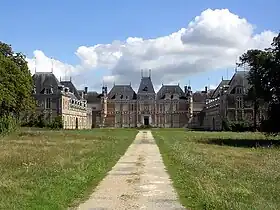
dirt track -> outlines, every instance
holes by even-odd
[[[78,209],[85,210],[92,209],[99,210],[112,209],[116,210],[135,209],[145,209],[154,210],[158,209],[165,210],[184,209],[178,201],[177,196],[172,186],[168,175],[165,170],[163,162],[158,148],[150,131],[140,131],[137,135],[134,142],[130,146],[125,154],[118,162],[104,179],[100,183],[91,196],[86,202],[80,205]]]

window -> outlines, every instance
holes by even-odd
[[[51,107],[51,98],[47,98],[46,100],[46,104],[45,108],[48,109],[52,108]]]
[[[237,107],[238,109],[243,108],[243,101],[241,97],[238,97],[237,100]]]
[[[173,104],[173,111],[176,111],[177,109],[177,104]]]
[[[51,90],[52,89],[46,88],[45,92],[46,91],[45,93],[47,94],[51,94]]]
[[[241,94],[242,92],[242,87],[236,87],[236,94]]]

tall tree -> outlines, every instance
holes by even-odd
[[[0,116],[11,114],[18,116],[22,112],[27,111],[34,108],[34,100],[32,96],[33,83],[30,71],[29,71],[25,57],[23,54],[14,52],[10,46],[0,41]]]
[[[273,55],[269,52],[260,50],[248,50],[247,52],[242,55],[239,59],[240,61],[239,66],[246,64],[248,65],[250,69],[249,74],[247,79],[248,79],[250,86],[247,95],[244,100],[247,100],[252,101],[253,105],[254,113],[253,117],[254,123],[254,128],[256,131],[257,125],[257,117],[259,112],[260,104],[262,101],[266,101],[266,102],[270,101],[272,96],[271,96],[269,84],[269,78],[267,77],[268,69],[267,71],[267,66],[272,56]]]
[[[254,124],[256,127],[256,117],[259,110],[260,101],[263,101],[269,104],[268,117],[269,119],[266,128],[268,128],[273,132],[278,132],[275,126],[280,116],[280,33],[278,36],[274,38],[272,43],[271,48],[263,50],[249,50],[240,57],[240,66],[244,64],[248,65],[250,69],[248,79],[251,86],[247,98],[253,101],[254,105],[254,113],[255,111],[254,120]]]

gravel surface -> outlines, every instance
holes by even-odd
[[[127,151],[108,174],[100,183],[87,201],[79,206],[78,209],[83,210],[100,210],[111,209],[118,210],[141,209],[158,210],[156,209],[166,210],[185,209],[178,201],[177,195],[172,186],[169,176],[166,172],[159,150],[150,131],[139,131],[134,141],[130,146]]]

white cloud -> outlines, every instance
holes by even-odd
[[[88,85],[92,88],[99,88],[102,81],[94,81],[96,71],[109,70],[110,74],[103,77],[104,82],[110,84],[114,82],[122,84],[132,82],[137,88],[140,78],[140,69],[152,69],[152,78],[155,86],[159,86],[163,83],[178,83],[191,74],[208,71],[212,71],[219,68],[226,68],[235,64],[236,58],[249,48],[264,48],[269,46],[273,38],[276,34],[270,31],[265,31],[259,34],[254,34],[254,26],[245,19],[233,14],[227,9],[217,9],[215,10],[207,9],[188,24],[186,28],[183,28],[169,35],[152,39],[145,39],[138,37],[130,37],[123,41],[116,40],[109,44],[100,44],[93,46],[80,46],[75,53],[80,60],[80,64],[76,66],[66,64],[54,59],[54,68],[57,76],[63,76],[66,69],[69,75],[77,75],[76,79],[76,83],[81,84],[82,78],[92,78],[93,83]],[[38,71],[49,71],[51,68],[51,60],[42,52],[37,50],[34,53],[36,57]],[[30,68],[34,70],[34,61],[28,59]]]

